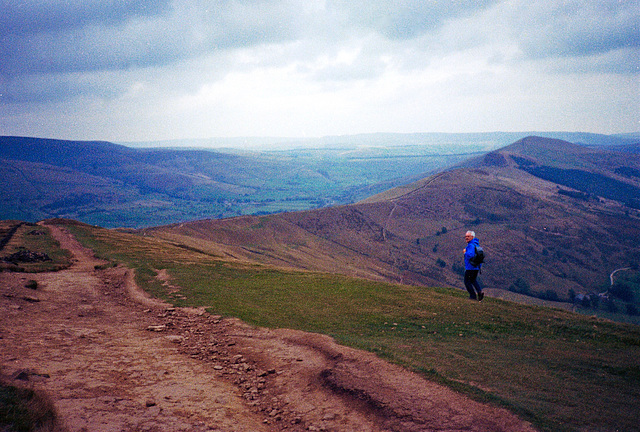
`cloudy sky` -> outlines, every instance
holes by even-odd
[[[309,137],[375,132],[582,131],[607,134],[640,131],[640,0],[547,0],[541,1],[441,0],[0,0],[0,134],[119,141],[252,136]]]

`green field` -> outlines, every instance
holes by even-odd
[[[328,334],[343,344],[370,351],[479,400],[506,407],[543,430],[558,431],[596,430],[601,431],[638,430],[637,406],[640,401],[640,328],[553,309],[532,307],[488,298],[482,303],[470,302],[464,291],[378,283],[328,274],[283,271],[260,267],[227,263],[210,256],[145,237],[74,224],[69,227],[84,244],[92,248],[103,258],[135,268],[138,283],[149,292],[181,306],[206,306],[213,313],[237,317],[256,326],[291,328]],[[164,268],[172,278],[171,284],[183,288],[179,293],[169,293],[155,275]]]

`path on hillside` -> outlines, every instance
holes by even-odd
[[[614,284],[614,277],[617,272],[629,270],[632,268],[630,267],[626,267],[622,268],[619,268],[614,270],[610,275],[610,285],[613,286]]]
[[[339,346],[328,337],[296,331],[259,329],[248,326],[235,319],[224,319],[191,309],[176,309],[148,297],[136,288],[130,271],[123,268],[96,270],[95,266],[101,264],[66,231],[54,225],[51,230],[63,247],[73,252],[75,264],[67,270],[40,274],[0,273],[0,373],[14,379],[14,383],[44,391],[50,396],[67,431],[300,431],[313,430],[366,432],[387,431],[534,431],[531,427],[506,411],[478,403],[381,360],[371,354]],[[39,282],[37,291],[24,287],[30,278]]]

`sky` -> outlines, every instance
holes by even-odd
[[[73,0],[0,0],[0,134],[83,140],[103,140],[121,142],[222,137],[312,137],[382,132],[411,133],[423,132],[574,131],[610,134],[640,131],[640,0],[523,0],[503,1],[481,0]]]

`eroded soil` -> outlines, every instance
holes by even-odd
[[[372,432],[385,431],[534,431],[532,427],[507,411],[478,403],[365,352],[339,346],[326,336],[295,331],[254,328],[234,319],[225,319],[192,309],[177,309],[147,296],[136,287],[131,271],[125,268],[95,269],[100,263],[68,233],[56,225],[50,227],[62,246],[74,254],[74,265],[67,270],[41,274],[0,273],[0,373],[13,379],[15,383],[45,392],[54,401],[64,431],[300,431],[312,430]],[[24,286],[32,279],[39,283],[36,290]]]

